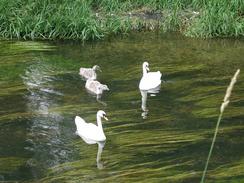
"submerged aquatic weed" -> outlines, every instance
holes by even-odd
[[[225,109],[228,105],[229,103],[229,99],[235,83],[236,83],[238,75],[239,75],[240,71],[240,69],[238,69],[231,80],[231,81],[226,91],[226,93],[222,104],[220,108],[220,112],[216,126],[215,132],[214,135],[211,146],[209,152],[207,160],[205,166],[202,176],[201,181],[201,183],[204,183],[204,181],[208,166],[209,162],[213,149],[216,139],[216,138],[218,131],[220,122],[222,118],[223,113]]]

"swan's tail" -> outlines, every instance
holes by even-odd
[[[159,79],[161,80],[162,74],[160,71],[157,71]]]
[[[79,73],[80,75],[84,75],[84,68],[80,68]]]

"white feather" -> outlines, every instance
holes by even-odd
[[[104,117],[105,112],[100,110],[97,113],[97,124],[99,125],[96,125],[92,123],[86,123],[86,121],[80,117],[78,116],[75,117],[75,121],[76,127],[77,129],[76,134],[80,136],[86,143],[91,144],[100,143],[98,142],[105,141],[106,139],[106,137],[103,131],[101,120],[101,119],[103,116],[106,120],[106,117]]]
[[[96,79],[97,77],[96,70],[100,70],[101,71],[99,66],[95,65],[91,68],[85,68],[81,67],[80,70],[79,74],[84,78],[87,80],[88,79],[94,78]]]
[[[139,85],[139,89],[142,90],[150,90],[158,87],[161,83],[161,77],[162,75],[160,71],[154,72],[146,72],[149,70],[148,65],[150,65],[146,62],[144,62],[143,65],[143,75],[140,81]]]
[[[100,95],[102,94],[104,90],[109,90],[108,86],[100,83],[99,81],[95,80],[94,81],[92,77],[91,79],[89,79],[86,81],[85,88],[91,92],[95,94]]]

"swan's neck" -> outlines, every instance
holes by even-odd
[[[143,66],[143,75],[146,75],[147,73],[147,71],[146,66]]]
[[[92,75],[91,80],[96,80],[97,76],[95,72],[93,72]]]
[[[101,117],[97,115],[97,123],[98,127],[102,132],[103,130],[102,124]]]

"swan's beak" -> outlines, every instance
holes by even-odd
[[[150,71],[149,67],[146,67],[146,70],[149,71]]]
[[[103,116],[105,120],[109,121],[107,120],[109,119],[105,116]]]

